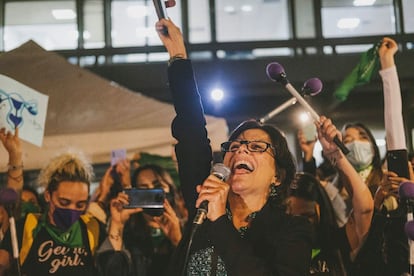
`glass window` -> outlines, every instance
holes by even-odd
[[[335,0],[322,0],[322,30],[324,38],[343,37],[350,37],[376,35],[393,34],[396,32],[395,27],[395,18],[392,0],[379,0],[375,1],[359,0],[345,0],[341,1]]]
[[[129,1],[127,0],[116,0],[112,2],[112,45],[115,47],[142,46],[149,45],[160,45],[162,44],[155,30],[155,24],[158,19],[152,1],[144,0]],[[176,1],[176,6],[167,9],[168,16],[172,19],[177,26],[181,27],[181,12],[180,1]]]
[[[188,6],[189,12],[188,16],[189,24],[189,39],[191,43],[206,43],[211,42],[210,13],[209,0],[191,0],[188,2],[189,8]]]
[[[414,1],[412,0],[404,0],[402,1],[403,9],[404,25],[404,29],[406,33],[414,33],[414,12],[413,14],[414,8]]]
[[[88,1],[84,1],[84,48],[102,48],[105,46],[104,27],[104,19],[103,0],[90,0]]]
[[[298,38],[314,38],[316,35],[315,29],[314,8],[313,1],[305,0],[295,0],[295,10],[296,30],[296,34]]]
[[[9,2],[5,4],[5,16],[4,45],[6,51],[17,47],[29,40],[33,40],[47,50],[64,49],[73,49],[77,48],[77,42],[78,34],[77,30],[75,1],[20,1],[18,2]]]
[[[216,19],[217,41],[221,42],[236,41],[280,40],[288,39],[291,37],[288,16],[288,9],[287,0],[216,0]]]

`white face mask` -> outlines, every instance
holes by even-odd
[[[352,164],[354,168],[358,171],[362,170],[366,168],[372,163],[374,155],[371,145],[369,142],[361,141],[354,141],[347,144],[346,145],[346,146],[350,151],[346,156],[349,162]]]

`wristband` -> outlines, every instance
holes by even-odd
[[[177,54],[175,55],[169,59],[168,64],[168,66],[171,66],[173,62],[177,61],[175,60],[180,60],[185,59],[183,54]]]

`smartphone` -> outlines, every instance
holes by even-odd
[[[317,137],[317,132],[316,127],[313,123],[309,123],[302,127],[302,131],[306,142],[310,142],[315,141],[315,140]]]
[[[154,216],[158,216],[162,214],[164,210],[164,200],[166,196],[164,190],[159,188],[151,189],[145,189],[132,188],[128,189],[124,189],[124,191],[129,197],[129,204],[123,206],[123,208],[129,209],[134,208],[143,208],[145,212],[149,214]]]
[[[159,20],[163,18],[167,19],[168,18],[167,11],[166,2],[163,0],[153,0],[154,6]]]
[[[112,150],[111,155],[111,166],[117,165],[116,164],[120,161],[126,159],[127,157],[126,149],[114,149],[116,150]]]
[[[387,159],[387,167],[388,171],[392,171],[396,173],[398,176],[402,177],[409,178],[409,171],[408,164],[409,166],[408,159],[408,155],[407,150],[403,149],[401,150],[393,150],[387,151],[386,157]]]

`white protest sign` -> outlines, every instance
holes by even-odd
[[[14,132],[15,127],[19,127],[19,138],[35,145],[41,147],[43,141],[48,101],[49,97],[15,80],[4,75],[0,74],[0,128],[6,128],[6,130]]]

